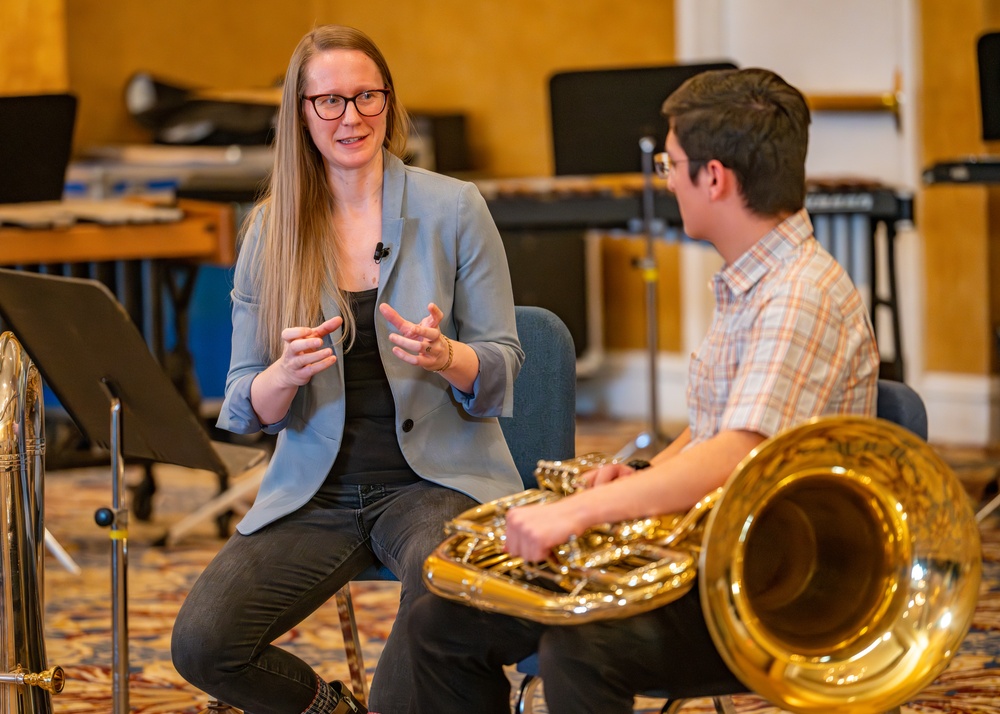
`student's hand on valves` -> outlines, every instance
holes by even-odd
[[[441,309],[434,303],[428,303],[428,314],[418,324],[402,317],[396,310],[386,303],[381,303],[379,307],[380,312],[397,331],[388,336],[394,346],[392,352],[397,358],[411,365],[419,366],[428,371],[436,371],[449,363],[449,347],[447,338],[443,336],[438,327],[444,315]]]
[[[594,498],[589,494],[580,493],[546,504],[521,507],[509,510],[506,514],[506,533],[505,550],[512,555],[519,556],[530,562],[540,562],[547,558],[554,547],[564,544],[574,535],[578,535],[594,524],[587,521],[582,508],[583,503],[578,497],[582,496],[584,501]],[[588,490],[636,473],[637,469],[623,463],[609,463],[585,473],[579,479]]]
[[[584,473],[579,477],[578,481],[585,487],[596,487],[608,483],[621,477],[630,475],[635,473],[636,469],[624,463],[608,463]]]
[[[573,497],[567,497],[551,503],[513,508],[506,513],[506,534],[505,549],[509,554],[521,557],[530,562],[540,562],[546,560],[554,547],[566,543],[572,536],[580,533],[591,524],[583,522]]]
[[[308,383],[313,376],[333,365],[337,361],[332,348],[323,346],[323,338],[341,327],[343,320],[340,316],[329,319],[315,327],[291,327],[283,329],[281,335],[284,345],[282,354],[275,364],[283,381],[289,386],[302,386]]]

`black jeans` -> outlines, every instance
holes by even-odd
[[[443,540],[443,523],[476,503],[466,495],[423,481],[414,484],[356,485],[327,485],[303,507],[249,536],[234,534],[199,578],[182,607],[174,627],[171,650],[175,667],[189,682],[222,701],[255,714],[300,714],[308,709],[317,691],[317,676],[309,664],[271,644],[331,598],[341,586],[377,559],[392,570],[402,583],[399,611],[373,678],[370,710],[384,714],[401,714],[408,711],[412,685],[406,627],[413,600],[426,592],[422,580],[422,565],[428,554]],[[330,647],[341,647],[339,637]]]
[[[410,638],[416,690],[411,711],[421,714],[510,714],[510,687],[502,666],[518,662],[537,650],[547,706],[551,714],[632,714],[634,694],[654,689],[666,689],[673,697],[700,696],[744,690],[722,660],[709,635],[696,589],[676,601],[653,611],[628,618],[577,625],[545,626],[526,620],[485,612],[426,593],[414,605],[410,620]]]

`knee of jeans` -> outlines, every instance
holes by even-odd
[[[175,669],[189,682],[202,689],[209,688],[222,677],[227,669],[232,668],[232,662],[236,647],[226,639],[225,632],[215,623],[206,621],[202,614],[193,608],[182,607],[174,624],[171,639],[171,656]]]

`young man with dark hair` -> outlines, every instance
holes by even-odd
[[[687,81],[663,104],[670,128],[656,167],[676,195],[686,234],[711,244],[726,261],[713,280],[717,304],[710,330],[690,363],[688,390],[689,426],[640,473],[623,464],[608,465],[585,476],[590,487],[552,503],[511,509],[506,522],[506,550],[529,561],[543,561],[551,549],[594,525],[685,511],[724,483],[744,457],[767,438],[820,414],[875,415],[879,357],[866,308],[846,273],[816,241],[804,205],[809,112],[802,94],[770,70],[747,69],[705,72]],[[637,692],[656,687],[676,691],[692,680],[732,678],[709,636],[696,588],[671,604],[637,616],[578,625],[550,626],[485,612],[427,594],[417,602],[410,623],[416,678],[416,711],[428,714],[509,714],[509,684],[502,668],[538,651],[549,711],[553,714],[627,714]]]

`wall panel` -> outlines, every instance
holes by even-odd
[[[996,230],[989,219],[989,190],[980,186],[940,186],[922,189],[917,200],[917,227],[923,236],[926,259],[926,370],[972,374],[989,374],[993,347],[990,327],[989,262],[988,246],[990,233]],[[984,152],[980,127],[978,77],[975,48],[978,36],[987,28],[989,0],[954,0],[946,4],[934,0],[920,1],[923,81],[919,102],[922,131],[922,165]]]
[[[0,64],[0,94],[10,95],[61,92],[66,91],[68,84],[65,39],[65,17],[63,0],[3,0],[0,4],[0,57],[4,58]]]
[[[318,0],[285,3],[257,0],[175,0],[169,3],[137,3],[126,0],[68,0],[70,80],[82,99],[78,146],[148,139],[129,119],[122,103],[122,88],[133,71],[144,70],[208,88],[265,87],[282,74],[296,41],[315,23],[336,22],[357,26],[372,36],[387,56],[404,104],[417,110],[466,112],[469,116],[473,157],[479,173],[503,176],[551,174],[546,79],[557,70],[669,63],[674,55],[673,0],[578,0],[540,3],[532,0],[440,0],[419,2]]]

